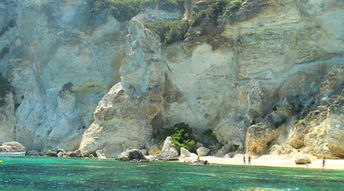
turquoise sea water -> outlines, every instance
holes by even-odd
[[[112,160],[65,159],[57,158],[13,158],[11,159],[1,159],[5,161],[0,167],[0,190],[7,190],[11,191],[22,190],[26,191],[33,190],[66,190],[71,191],[80,190],[84,191],[91,190],[187,190],[244,190],[258,188],[290,190],[344,190],[344,171],[324,170],[300,169],[242,166],[194,166],[180,163],[168,162],[154,162],[144,163],[124,162]]]

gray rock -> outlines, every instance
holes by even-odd
[[[199,157],[200,156],[204,156],[208,155],[208,154],[210,151],[211,150],[205,147],[201,147],[196,150],[196,151]]]
[[[164,141],[163,148],[162,146],[162,151],[168,151],[172,148],[175,148],[172,142],[172,140],[170,136],[168,136]]]
[[[189,157],[190,157],[190,153],[191,155],[190,151],[189,151],[186,149],[182,147],[181,149],[180,147],[180,156]]]
[[[58,155],[57,151],[48,150],[45,154],[46,156],[53,157],[57,157]],[[61,151],[61,153],[62,153],[62,152]]]
[[[75,150],[77,151],[68,152],[68,156],[71,157],[78,158],[82,156],[81,153],[81,151],[79,150]]]
[[[171,137],[166,137],[165,141],[164,142],[162,150],[155,155],[155,158],[159,160],[163,160],[167,161],[172,160],[177,160],[179,158],[179,154],[177,150],[172,143]]]
[[[223,156],[229,152],[230,148],[230,146],[228,146],[227,144],[225,145],[218,150],[216,154],[216,156]]]
[[[178,152],[175,148],[171,148],[171,149],[167,151],[163,151],[159,152],[155,155],[155,159],[160,160],[169,161],[174,160],[178,160],[179,156]]]
[[[127,150],[121,153],[118,157],[119,160],[126,161],[145,161],[147,160],[144,155],[140,149],[127,149]]]

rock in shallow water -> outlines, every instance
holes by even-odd
[[[141,150],[137,149],[127,149],[127,150],[121,153],[118,157],[119,160],[126,161],[147,161],[147,160]]]

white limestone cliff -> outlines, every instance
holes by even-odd
[[[261,0],[263,6],[255,15],[225,25],[221,35],[223,39],[216,48],[203,41],[196,42],[191,46],[185,42],[178,42],[164,47],[160,42],[158,36],[144,26],[146,19],[169,18],[176,16],[163,11],[151,10],[137,16],[127,22],[121,23],[106,13],[94,14],[88,11],[85,1],[24,1],[7,0],[0,4],[17,14],[0,15],[0,21],[9,22],[8,16],[15,20],[16,25],[0,24],[0,47],[0,72],[15,87],[13,110],[5,109],[11,120],[1,121],[1,128],[15,129],[15,139],[30,149],[44,150],[62,148],[68,150],[81,149],[83,155],[101,153],[108,157],[113,157],[130,147],[150,149],[154,133],[160,129],[170,127],[179,122],[185,122],[197,131],[211,129],[219,142],[226,148],[235,148],[255,154],[263,154],[268,152],[281,153],[278,149],[284,148],[303,149],[318,156],[342,157],[342,149],[337,142],[343,136],[340,124],[341,110],[337,109],[323,118],[320,114],[316,119],[308,117],[314,124],[305,132],[293,120],[301,113],[311,115],[312,102],[332,93],[342,97],[342,92],[334,90],[344,86],[341,72],[327,91],[321,90],[331,71],[341,67],[344,62],[344,23],[344,3],[336,0],[311,0],[305,1],[283,0]],[[9,133],[0,133],[1,137],[11,137]],[[251,1],[241,7],[247,9]],[[322,141],[316,142],[314,137],[319,137]],[[275,143],[282,146],[270,147]],[[301,141],[300,136],[306,136]]]

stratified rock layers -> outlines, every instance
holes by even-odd
[[[164,48],[160,43],[157,35],[145,28],[144,23],[151,16],[167,18],[169,14],[155,10],[149,10],[125,23],[120,23],[106,13],[95,16],[88,12],[84,1],[67,2],[43,1],[14,1],[6,0],[4,6],[15,6],[21,12],[14,16],[17,27],[8,26],[0,36],[0,50],[8,44],[11,51],[0,59],[0,70],[16,89],[13,101],[7,103],[8,110],[1,122],[9,130],[0,137],[13,137],[30,149],[44,149],[63,148],[70,151],[79,147],[84,155],[101,153],[108,157],[115,157],[129,147],[148,148],[152,145],[152,135],[159,129],[183,122],[200,131],[211,129],[225,148],[235,148],[255,154],[267,154],[272,144],[281,144],[277,148],[301,149],[318,156],[343,157],[343,138],[342,102],[331,107],[342,94],[344,76],[340,72],[327,87],[325,81],[331,79],[330,72],[342,67],[344,62],[344,22],[344,2],[333,0],[315,0],[301,1],[287,0],[261,1],[261,10],[254,16],[224,26],[224,30],[220,35],[227,41],[216,49],[203,42],[194,42],[191,48],[180,41]],[[311,104],[318,104],[330,97],[329,105],[319,109]],[[304,117],[295,122],[295,117]],[[240,8],[245,9],[246,4]]]

